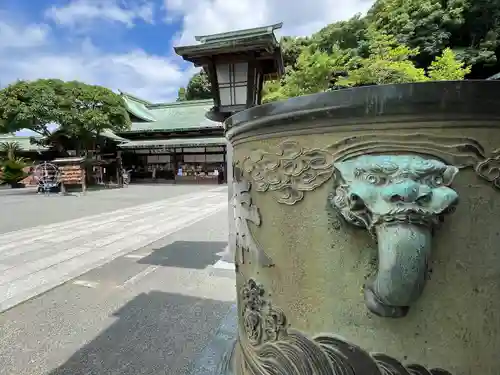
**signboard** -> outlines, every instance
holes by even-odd
[[[205,148],[203,147],[185,147],[187,148],[183,148],[183,152],[186,153],[203,153],[205,152]]]
[[[169,148],[159,148],[157,149],[150,149],[151,153],[155,154],[168,153],[173,153],[174,151],[173,149]]]
[[[133,151],[137,154],[157,154],[174,153],[174,149],[172,148],[153,148],[149,149],[136,149]]]

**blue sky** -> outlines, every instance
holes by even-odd
[[[305,1],[275,0],[10,0],[0,0],[0,86],[5,86],[17,79],[58,78],[66,80],[78,80],[128,92],[155,102],[175,100],[178,88],[185,85],[196,70],[173,53],[172,46],[194,43],[194,36],[284,22],[284,27],[281,33],[285,35],[308,35],[331,22],[347,18],[358,12],[366,12],[373,0],[313,0]]]

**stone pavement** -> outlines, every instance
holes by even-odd
[[[224,208],[198,221],[192,216],[192,224],[178,230],[162,229],[171,233],[154,242],[130,252],[121,254],[112,260],[16,306],[0,314],[0,375],[213,375],[218,362],[235,335],[235,271],[215,268],[227,243],[228,229],[227,222],[228,210]],[[193,215],[195,211],[217,207],[217,197],[210,198],[206,196],[222,194],[220,201],[228,203],[224,192],[203,192],[204,200],[180,196],[169,204],[158,202],[160,209],[150,215],[155,216],[170,211],[168,207],[186,211],[184,215]],[[167,215],[155,224],[164,229],[169,221]],[[102,236],[111,229],[103,222]],[[146,209],[142,208],[142,218],[146,217]],[[151,231],[156,228],[151,218]],[[103,249],[110,249],[109,245],[103,245]],[[95,257],[101,251],[93,251]]]
[[[37,194],[35,190],[27,188],[23,189],[8,189],[0,191],[0,207],[2,214],[0,218],[0,234],[37,226],[78,219],[84,217],[155,202],[166,199],[191,193],[201,192],[216,188],[215,186],[189,185],[141,184],[134,184],[122,189],[89,190],[85,195],[74,193],[68,196],[62,196],[58,194],[52,194],[48,196],[41,194]],[[227,187],[219,187],[227,191]]]
[[[0,235],[0,312],[5,310],[104,264],[120,256],[141,248],[226,208],[227,204],[227,191],[225,187],[219,187],[176,196],[166,199],[113,211],[102,214],[5,233]]]

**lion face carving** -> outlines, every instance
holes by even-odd
[[[335,192],[330,202],[349,223],[367,229],[376,237],[378,244],[379,261],[377,276],[365,286],[365,297],[369,309],[378,315],[395,317],[404,316],[408,310],[409,305],[419,297],[423,289],[430,248],[432,231],[447,213],[451,212],[458,202],[458,195],[450,186],[458,171],[458,167],[447,165],[438,160],[430,159],[415,155],[365,155],[349,160],[335,163],[336,181]]]

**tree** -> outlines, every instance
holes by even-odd
[[[122,97],[114,93],[110,90],[101,86],[88,85],[77,81],[66,82],[66,87],[69,99],[64,102],[60,116],[57,121],[60,126],[59,131],[72,140],[77,140],[76,145],[78,152],[91,148],[95,148],[96,140],[106,129],[114,132],[126,130],[130,127],[130,119]]]
[[[276,101],[287,99],[288,97],[284,92],[283,87],[279,80],[271,80],[273,81],[268,81],[264,84],[262,92],[262,102],[263,104]]]
[[[355,50],[359,49],[362,42],[366,40],[367,36],[367,19],[362,17],[359,13],[350,19],[345,21],[341,21],[330,24],[326,26],[316,33],[310,38],[310,44],[315,48],[328,53],[332,53],[334,48],[337,47],[345,51],[350,50]]]
[[[443,50],[449,43],[452,36],[452,32],[460,28],[464,22],[464,12],[468,4],[465,0],[449,0],[445,2],[441,0],[377,0],[371,10],[368,17],[370,24],[381,32],[393,35],[397,41],[413,48],[418,48],[420,56],[415,60],[424,65]]]
[[[21,149],[18,142],[2,142],[0,145],[0,152],[2,156],[1,166],[0,183],[11,185],[13,188],[20,181],[27,177],[27,173],[23,171],[27,164],[24,158],[17,157],[17,153],[21,151]]]
[[[23,129],[28,129],[43,136],[50,136],[51,132],[48,127],[52,123],[56,122],[61,110],[62,103],[65,97],[64,81],[53,79],[41,79],[36,81],[18,81],[8,86],[0,91],[0,119],[3,125],[5,132],[14,132]]]
[[[179,87],[177,99],[176,101],[185,101],[186,99],[186,89],[183,87],[181,87],[180,89]]]
[[[348,20],[332,23],[310,36],[300,38],[282,37],[281,45],[286,74],[278,81],[266,82],[263,89],[263,103],[290,97],[346,87],[365,85],[412,82],[449,79],[486,78],[500,72],[500,0],[376,0],[366,16],[357,15]]]
[[[369,49],[370,55],[366,58],[362,58],[357,61],[358,66],[348,72],[347,76],[339,79],[336,84],[341,87],[381,84],[415,82],[426,81],[425,70],[416,67],[410,58],[418,54],[418,50],[410,48],[397,42],[394,37],[372,30],[371,35]]]
[[[2,167],[2,171],[1,178],[0,182],[6,184],[10,185],[11,187],[15,187],[18,183],[27,177],[28,175],[24,170],[26,164],[19,161],[13,160],[8,160],[3,163]]]
[[[80,146],[86,148],[90,146],[98,136],[106,130],[116,132],[125,130],[130,127],[130,119],[122,97],[108,89],[101,86],[89,85],[76,81],[66,82],[67,99],[62,102],[57,122],[60,126],[59,130],[69,137],[80,141]]]
[[[281,38],[281,47],[283,58],[283,62],[285,67],[293,68],[295,65],[297,60],[303,49],[311,45],[311,39],[302,37],[293,37],[285,36]]]
[[[431,80],[439,81],[440,80],[463,80],[466,75],[470,73],[471,69],[470,66],[466,66],[463,62],[457,60],[455,53],[449,48],[446,48],[441,55],[437,57],[431,64],[428,69],[428,75]]]
[[[17,158],[17,154],[21,152],[21,148],[18,142],[3,142],[1,143],[0,144],[0,152],[2,156],[2,159],[7,160],[20,160],[23,158]]]
[[[300,54],[296,64],[296,68],[290,71],[284,78],[283,92],[287,97],[291,97],[322,92],[332,87],[336,76],[343,71],[349,58],[338,46],[334,46],[331,53],[322,52],[318,50],[306,49]]]
[[[203,71],[202,72],[197,73],[190,79],[186,88],[182,90],[180,89],[178,93],[177,101],[191,100],[212,99],[211,85],[208,78],[207,74]]]
[[[468,6],[464,9],[464,22],[461,28],[453,33],[450,46],[464,61],[472,66],[472,74],[474,78],[486,78],[492,74],[497,73],[500,69],[500,64],[498,59],[500,51],[500,2],[496,0],[476,0],[467,2]]]
[[[90,138],[95,138],[105,130],[118,131],[126,129],[130,126],[130,121],[126,107],[121,96],[104,87],[89,85],[76,81],[68,82],[52,79],[41,79],[34,81],[19,81],[12,84],[0,91],[0,121],[4,131],[11,132],[27,129],[43,135],[45,144],[54,142],[53,126],[57,125],[57,132],[85,142]]]
[[[367,18],[368,22],[379,31],[391,34],[400,42],[407,45],[411,48],[419,48],[419,54],[413,58],[419,67],[426,68],[435,57],[442,53],[445,48],[449,47],[456,53],[457,58],[472,66],[471,72],[474,78],[485,78],[500,70],[498,59],[500,43],[500,2],[496,0],[388,0],[377,0],[369,12]]]

